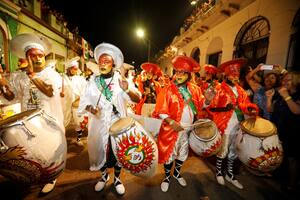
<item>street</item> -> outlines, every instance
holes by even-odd
[[[99,192],[94,192],[94,186],[100,177],[100,173],[89,171],[88,155],[86,144],[86,134],[83,140],[84,146],[77,146],[76,139],[73,129],[71,129],[66,132],[68,144],[67,166],[63,173],[59,177],[55,189],[50,193],[44,197],[39,196],[40,187],[25,187],[12,182],[0,176],[0,187],[1,199],[23,199],[27,200],[38,199],[62,199],[66,200],[93,199],[107,199],[111,200],[118,199],[124,199],[137,200],[142,199],[183,200],[189,199],[194,200],[219,200],[228,199],[232,200],[245,199],[254,200],[271,199],[294,199],[281,191],[279,181],[271,177],[256,176],[248,172],[242,165],[238,177],[240,181],[244,186],[244,190],[239,190],[227,182],[225,186],[217,185],[214,175],[214,163],[209,159],[205,161],[191,152],[188,159],[184,164],[181,171],[183,176],[187,182],[187,187],[183,188],[178,184],[176,179],[172,178],[168,192],[163,193],[160,188],[160,183],[164,176],[163,166],[159,165],[155,174],[152,178],[144,179],[135,176],[123,170],[121,174],[121,178],[126,189],[125,196],[118,196],[113,185],[113,170],[109,170],[110,179],[107,185],[103,191]]]

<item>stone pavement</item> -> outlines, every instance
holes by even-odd
[[[121,174],[121,179],[125,185],[126,191],[125,196],[119,196],[116,192],[113,185],[113,171],[109,169],[110,180],[104,191],[98,192],[94,192],[94,185],[100,177],[100,173],[89,171],[88,155],[86,144],[86,138],[83,139],[84,146],[78,146],[75,140],[75,136],[72,130],[67,131],[68,148],[67,165],[65,170],[59,177],[54,191],[43,197],[39,196],[40,187],[25,187],[12,182],[0,176],[0,188],[1,200],[8,199],[17,199],[34,200],[32,199],[71,200],[104,199],[111,200],[119,199],[130,200],[178,200],[236,200],[240,199],[259,200],[268,199],[272,200],[281,199],[296,199],[283,192],[280,188],[278,181],[273,178],[257,176],[249,173],[242,165],[238,177],[241,182],[245,186],[244,190],[239,190],[226,181],[226,186],[221,186],[216,183],[213,171],[214,167],[212,159],[204,160],[195,155],[191,152],[188,159],[184,164],[182,168],[182,176],[186,179],[188,184],[186,188],[181,187],[173,177],[172,177],[168,193],[163,193],[160,189],[160,183],[164,176],[163,166],[159,165],[154,176],[148,179],[137,177],[123,170]]]

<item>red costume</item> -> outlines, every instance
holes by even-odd
[[[171,81],[169,85],[161,90],[157,98],[157,101],[154,113],[153,112],[153,117],[159,118],[159,114],[167,114],[169,117],[177,122],[180,122],[184,105],[184,100],[182,96],[179,92],[177,86]],[[171,128],[169,124],[164,121],[162,124],[158,137],[157,143],[159,151],[159,163],[164,163],[168,160],[170,155],[172,152],[178,136],[178,133]],[[204,99],[200,88],[195,84],[191,82],[187,82],[187,87],[191,94],[192,98],[197,110],[201,110],[202,108]],[[177,59],[173,63],[175,70],[190,72],[192,72],[199,69],[199,65],[194,63],[189,59],[185,60],[181,60]],[[197,114],[197,119],[199,116]]]
[[[141,76],[145,76],[145,73],[148,72],[153,74],[153,76],[157,76],[158,77],[162,76],[162,72],[159,66],[155,64],[151,63],[144,63],[140,66],[143,70],[140,76],[137,78],[136,83],[138,87],[138,89],[142,95],[142,97],[139,103],[136,104],[135,109],[136,114],[141,115],[143,105],[147,102],[147,95],[145,95],[145,81],[143,81],[143,77]],[[155,94],[151,94],[156,96],[159,92],[161,88],[159,82],[154,80],[154,78],[153,77],[150,81],[149,79],[150,84],[153,85],[155,90]]]

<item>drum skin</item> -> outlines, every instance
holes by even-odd
[[[111,136],[112,146],[113,151],[118,161],[126,170],[130,172],[134,175],[141,177],[150,177],[154,175],[158,164],[158,151],[157,146],[154,140],[150,134],[145,131],[141,124],[131,118],[129,119],[127,124],[123,122],[127,120],[126,118],[119,119],[123,121],[121,124],[119,120],[112,125],[112,130],[114,130],[114,133],[110,132]],[[116,125],[119,125],[122,124],[122,127],[116,128]],[[119,128],[120,132],[116,133]]]
[[[265,137],[259,137],[251,135],[244,131],[240,130],[237,135],[236,140],[236,145],[238,158],[248,167],[255,170],[262,172],[270,172],[276,169],[282,163],[283,157],[283,150],[277,134],[275,134]]]
[[[222,137],[213,121],[212,121],[208,119],[200,119],[195,122],[196,123],[194,124],[204,122],[203,125],[200,125],[201,130],[196,130],[197,128],[196,126],[192,131],[189,136],[189,144],[192,150],[198,155],[204,157],[209,157],[218,153],[221,147],[222,141]],[[209,133],[203,134],[201,132],[202,130],[206,131],[207,130],[211,131]],[[205,128],[205,127],[209,127],[210,128]]]
[[[13,117],[20,119],[10,121],[10,124],[15,124],[12,126],[2,126],[0,136],[1,136],[0,163],[0,174],[12,180],[32,185],[47,183],[59,176],[64,169],[66,164],[66,156],[67,150],[66,139],[64,133],[52,118],[46,115],[41,110],[36,110],[32,111],[26,111]]]

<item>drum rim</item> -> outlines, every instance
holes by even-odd
[[[211,138],[207,139],[200,138],[195,132],[193,128],[192,133],[198,140],[205,142],[209,142],[213,140],[217,137],[218,133],[218,129],[215,130],[217,130],[213,136]]]
[[[111,126],[109,129],[109,133],[111,136],[115,136],[116,134],[116,136],[123,133],[128,131],[130,129],[135,125],[135,120],[131,117],[123,117],[125,118],[121,118],[116,121],[116,122],[122,119],[129,118],[133,121],[132,122],[128,127],[124,128],[121,129],[121,130],[117,132],[112,132],[111,130]]]
[[[245,132],[250,135],[257,137],[268,137],[274,135],[276,135],[277,131],[277,128],[274,123],[268,120],[270,124],[271,123],[273,125],[273,129],[269,131],[258,134],[248,129],[244,126],[244,123],[247,120],[242,121],[240,124],[241,130]],[[262,135],[263,134],[265,135]]]
[[[5,119],[0,121],[0,129],[2,129],[3,130],[8,128],[12,126],[20,121],[30,118],[37,114],[37,113],[41,112],[41,109],[34,109],[30,110],[27,110],[25,111],[17,114],[9,117]],[[15,120],[9,123],[8,123],[12,118],[16,118],[16,116],[20,115],[20,117],[22,113],[24,114],[25,113],[29,113],[29,115],[26,115]]]

